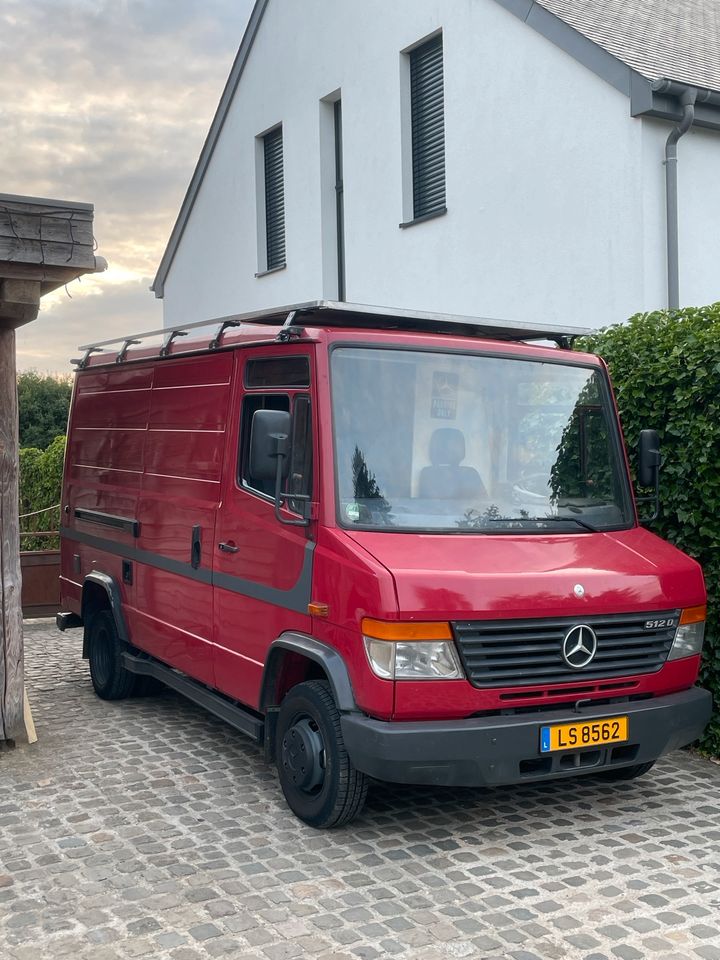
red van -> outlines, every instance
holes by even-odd
[[[127,697],[143,675],[164,682],[264,745],[292,811],[314,828],[346,824],[362,809],[369,778],[416,784],[485,786],[598,774],[623,781],[645,773],[659,756],[699,738],[711,714],[711,694],[696,686],[707,607],[699,564],[640,526],[608,373],[600,358],[568,350],[569,330],[319,302],[220,321],[210,340],[187,328],[146,335],[89,347],[77,365],[63,487],[61,628],[84,625],[83,648],[95,690],[105,700]],[[656,432],[641,435],[638,477],[643,486],[656,487],[660,459]],[[558,346],[528,343],[543,337]]]

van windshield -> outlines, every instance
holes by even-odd
[[[519,531],[527,533],[572,532],[619,529],[633,523],[626,470],[621,459],[621,446],[606,380],[596,368],[552,362],[466,354],[426,352],[399,349],[338,347],[332,353],[332,397],[339,519],[342,525],[366,529],[493,533]]]

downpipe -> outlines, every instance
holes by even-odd
[[[679,140],[688,132],[695,118],[695,104],[697,97],[697,90],[693,88],[686,88],[679,97],[683,110],[682,119],[678,125],[673,128],[667,139],[665,149],[666,195],[666,207],[668,295],[668,309],[677,310],[680,306],[679,277],[679,239],[678,186],[678,158],[677,145]]]

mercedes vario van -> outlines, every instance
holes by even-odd
[[[129,697],[142,675],[167,683],[265,746],[291,810],[314,828],[348,823],[362,808],[369,778],[415,784],[483,786],[597,775],[625,781],[648,771],[657,758],[700,737],[711,713],[711,694],[696,686],[706,616],[704,579],[697,563],[641,526],[607,370],[599,358],[567,349],[572,330],[318,303],[221,321],[211,334],[185,329],[165,331],[158,347],[139,335],[87,348],[75,379],[63,488],[61,627],[84,625],[84,651],[96,693],[105,700]],[[654,430],[641,436],[638,476],[644,487],[655,486],[660,459]]]

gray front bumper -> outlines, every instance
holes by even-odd
[[[588,705],[575,712],[567,709],[549,712],[443,721],[388,722],[353,713],[344,714],[341,719],[343,736],[350,758],[357,769],[377,779],[401,783],[461,786],[487,786],[559,778],[645,763],[692,742],[702,735],[712,713],[712,697],[708,691],[696,687],[676,694],[640,701],[597,706]],[[548,754],[539,753],[540,728],[549,724],[598,719],[620,715],[628,716],[630,740],[626,744]]]

